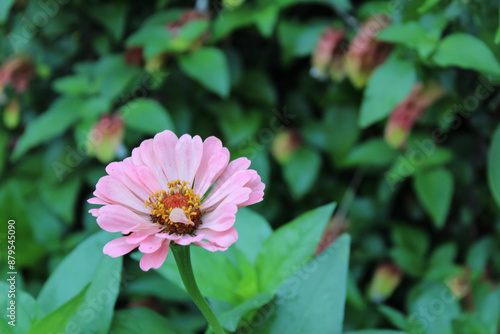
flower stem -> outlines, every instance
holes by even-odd
[[[196,282],[192,268],[190,254],[190,246],[184,246],[172,245],[171,248],[173,252],[182,280],[187,291],[206,319],[216,334],[225,334],[225,332],[219,323],[215,315],[207,302],[200,292]]]

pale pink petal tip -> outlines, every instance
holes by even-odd
[[[169,215],[169,219],[173,222],[178,223],[188,224],[192,224],[194,225],[186,216],[184,211],[182,209],[178,208],[174,208]]]
[[[143,255],[140,261],[140,268],[144,271],[148,271],[152,268],[157,269],[163,264],[167,257],[169,250],[169,241],[165,240],[159,249],[152,253],[147,253]],[[162,240],[164,239],[159,239]]]
[[[120,237],[109,242],[105,245],[103,249],[103,253],[108,255],[114,258],[125,255],[126,254],[130,252],[137,247],[138,247],[138,244],[130,244],[126,242],[126,237]]]

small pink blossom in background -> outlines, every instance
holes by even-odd
[[[432,82],[424,86],[421,82],[417,82],[413,87],[410,93],[403,102],[398,105],[391,114],[385,129],[385,141],[391,146],[397,148],[401,147],[405,144],[412,127],[417,119],[421,117],[427,107],[431,105],[437,100],[447,93],[446,92],[443,87],[436,83]]]
[[[97,157],[101,162],[106,163],[110,162],[115,158],[117,150],[119,149],[122,144],[124,135],[124,123],[122,117],[118,114],[114,114],[110,115],[104,115],[92,128],[87,137],[87,152],[89,155]]]
[[[147,271],[151,268],[159,268],[166,259],[171,242],[181,245],[195,244],[211,251],[224,251],[238,239],[238,233],[234,227],[236,211],[240,208],[262,201],[265,187],[256,171],[249,169],[250,161],[246,158],[239,158],[229,162],[230,154],[217,137],[209,137],[204,141],[198,136],[192,137],[186,134],[179,138],[172,132],[167,130],[158,134],[152,139],[146,140],[137,148],[132,151],[132,156],[120,162],[113,162],[106,167],[107,175],[101,178],[97,183],[93,198],[89,199],[89,203],[103,206],[89,211],[95,216],[100,227],[109,232],[122,232],[125,236],[117,238],[104,246],[104,253],[117,258],[137,248],[144,254],[140,261],[141,270]]]
[[[347,74],[355,87],[360,88],[365,86],[374,70],[385,61],[392,50],[392,45],[388,43],[379,41],[375,39],[376,35],[391,24],[390,19],[384,15],[375,15],[366,21],[362,26],[351,43],[347,52],[345,62]]]
[[[329,74],[333,81],[340,81],[344,78],[345,74],[343,60],[344,54],[343,56],[344,51],[341,46],[341,42],[345,37],[345,31],[341,29],[335,29],[329,26],[322,34],[319,39],[312,57],[312,67],[311,72],[314,77],[321,78],[326,78]]]
[[[374,273],[373,277],[368,290],[368,296],[370,300],[376,303],[380,303],[384,301],[390,297],[399,285],[402,279],[403,274],[400,268],[392,264],[385,264],[378,267]]]
[[[23,93],[27,89],[34,72],[34,67],[28,55],[19,54],[11,57],[3,63],[0,67],[0,93],[9,82],[13,87],[17,93]]]

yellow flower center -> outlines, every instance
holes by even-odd
[[[200,203],[200,196],[195,194],[188,182],[177,180],[168,183],[168,191],[162,190],[152,194],[145,203],[146,208],[149,207],[151,211],[151,218],[154,223],[161,225],[165,227],[164,232],[171,234],[173,233],[181,235],[191,234],[196,230],[200,223],[200,219],[202,215]],[[189,220],[189,223],[176,222],[170,221],[170,214],[174,208],[178,208],[182,209]]]

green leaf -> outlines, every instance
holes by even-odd
[[[226,304],[227,308],[225,309],[216,309],[214,303],[211,303],[211,305],[214,310],[219,321],[224,328],[232,332],[236,330],[240,321],[244,316],[261,307],[272,300],[275,294],[269,293],[261,293],[247,300],[236,306],[232,306],[231,304]]]
[[[91,7],[90,14],[105,27],[106,27],[116,41],[121,40],[125,29],[126,17],[128,6],[122,3],[114,3],[112,4],[104,4],[97,7]]]
[[[495,37],[495,44],[499,44],[500,42],[500,6],[499,8],[499,25],[496,32]]]
[[[53,89],[59,93],[71,96],[79,96],[97,92],[95,89],[96,85],[91,83],[88,78],[80,75],[72,75],[64,77],[58,79],[53,82]]]
[[[293,274],[304,265],[312,258],[321,238],[322,233],[334,210],[336,204],[329,204],[305,213],[276,230],[264,243],[256,261],[257,271],[260,291],[265,292],[272,292],[280,286],[283,281]]]
[[[471,35],[463,33],[454,33],[444,38],[440,43],[436,52],[433,57],[434,62],[439,66],[446,67],[456,66],[462,68],[476,70],[483,73],[489,73],[497,75],[500,75],[500,64],[493,53],[485,43],[479,39]]]
[[[12,155],[12,160],[17,160],[30,149],[36,146],[46,142],[62,134],[71,126],[77,122],[80,117],[79,109],[82,107],[82,100],[74,98],[60,97],[53,103],[47,111],[30,122],[25,131],[19,139]]]
[[[16,0],[4,0],[0,2],[0,25],[4,23],[7,19],[9,15],[10,10],[15,1]]]
[[[346,332],[343,334],[407,334],[407,333],[399,331],[389,330],[385,330],[374,329],[370,330],[366,330],[351,332]]]
[[[144,333],[151,334],[187,334],[188,332],[179,328],[174,324],[154,311],[148,308],[138,307],[129,309],[116,311],[113,319],[113,323],[111,327],[110,333],[117,334]]]
[[[127,40],[126,45],[129,46],[144,46],[144,57],[147,59],[151,58],[165,51],[170,50],[170,45],[169,43],[172,38],[167,30],[164,25],[151,25],[149,26],[145,25],[139,30],[131,35]]]
[[[475,279],[482,277],[486,268],[488,261],[493,250],[492,246],[493,242],[490,238],[483,238],[475,243],[469,250],[467,256],[466,263],[468,268],[471,270],[472,278]]]
[[[301,147],[291,154],[290,160],[283,165],[283,171],[284,177],[292,194],[295,199],[300,199],[311,190],[318,177],[321,165],[321,157],[318,152],[306,147]]]
[[[488,154],[488,183],[490,190],[497,205],[500,206],[500,126],[498,126],[495,131],[492,138],[491,143]]]
[[[434,7],[442,1],[443,0],[425,0],[423,4],[418,8],[419,13],[424,13],[428,11]]]
[[[400,267],[407,273],[413,276],[418,276],[423,274],[427,260],[425,256],[429,243],[428,236],[420,230],[416,228],[399,224],[392,229],[392,238],[396,246],[390,252],[391,256],[399,267]]]
[[[167,110],[160,104],[156,100],[143,98],[139,98],[129,102],[120,109],[120,112],[124,120],[126,127],[146,134],[154,135],[167,129],[170,130],[175,131],[175,126]]]
[[[222,51],[213,47],[204,47],[190,54],[184,55],[179,58],[179,64],[184,73],[199,83],[207,89],[217,94],[222,97],[227,97],[230,89],[230,85],[229,66],[226,57]]]
[[[36,323],[32,325],[28,334],[51,333],[62,333],[66,332],[66,328],[70,326],[71,331],[74,331],[77,327],[71,326],[75,324],[69,322],[77,313],[81,308],[84,303],[89,286],[87,285],[75,296],[62,305],[42,319]]]
[[[341,167],[364,166],[376,166],[381,167],[386,166],[393,162],[397,155],[397,151],[391,147],[382,139],[375,139],[362,143],[350,150],[346,157],[338,163]]]
[[[407,330],[408,324],[407,320],[404,314],[397,310],[393,308],[383,305],[382,305],[378,307],[378,311],[383,314],[385,318],[389,321],[396,327],[402,330]]]
[[[417,78],[415,66],[412,62],[401,60],[393,56],[390,58],[373,73],[368,82],[367,87],[364,92],[359,121],[359,125],[364,128],[369,126],[376,122],[381,120],[388,116],[394,109],[410,92]]]
[[[247,257],[251,263],[255,263],[259,252],[266,239],[272,234],[272,230],[269,224],[263,216],[247,208],[243,208],[238,210],[234,227],[238,230],[239,238],[237,243],[234,246],[241,250]]]
[[[277,333],[300,334],[305,333],[325,333],[338,334],[342,333],[342,329],[344,314],[344,306],[346,297],[347,277],[349,259],[350,239],[349,235],[343,235],[328,248],[314,259],[301,268],[299,272],[289,278],[277,290],[277,301],[270,307],[268,322],[264,324],[263,328],[257,328],[256,332],[260,334]]]
[[[452,174],[447,170],[443,168],[441,168],[417,173],[414,178],[414,187],[420,202],[429,214],[434,222],[436,227],[440,229],[443,228],[447,218],[450,207],[453,194],[454,182]]]
[[[191,252],[191,257],[194,274],[200,290],[205,297],[226,301],[233,304],[238,304],[241,300],[236,290],[242,278],[241,272],[237,266],[231,262],[228,256],[231,252],[236,252],[231,248],[225,252],[208,253],[208,251],[200,247],[192,247]],[[179,286],[184,288],[176,265],[173,256],[168,256],[166,262],[157,270],[159,274]],[[216,275],[212,274],[215,272],[219,273]]]
[[[46,177],[40,183],[40,190],[41,196],[46,206],[50,208],[62,218],[68,224],[74,222],[75,212],[75,208],[81,186],[81,181],[78,177],[64,178],[64,182],[50,183]]]
[[[323,31],[329,24],[326,22],[314,22],[302,23],[282,21],[278,27],[278,33],[279,41],[283,50],[283,57],[285,62],[289,61],[294,57],[306,56],[311,54],[316,46],[318,39]]]
[[[7,333],[2,327],[4,324],[9,331],[9,333],[21,334],[27,333],[32,323],[36,323],[46,315],[41,308],[30,294],[21,290],[18,282],[16,286],[15,298],[11,299],[8,298],[9,290],[8,280],[0,282],[0,289],[1,293],[0,298],[0,307],[5,312],[0,323],[0,332]],[[10,300],[15,301],[15,326],[9,325],[6,323],[13,320],[7,316],[9,312],[7,308],[11,307]],[[4,276],[8,279],[9,275]]]
[[[38,298],[38,302],[46,312],[52,312],[76,295],[82,288],[91,283],[85,295],[85,303],[75,316],[71,317],[71,324],[86,333],[107,333],[111,324],[115,302],[118,295],[121,283],[122,263],[122,258],[112,258],[104,254],[102,250],[105,244],[117,235],[102,231],[91,236],[81,243],[68,255],[64,259],[52,273],[40,292]]]
[[[410,21],[391,25],[382,31],[377,35],[377,39],[388,42],[401,44],[411,48],[415,48],[419,51],[420,55],[424,58],[428,57],[436,47],[438,39],[432,36],[426,31],[422,25],[414,21]]]

